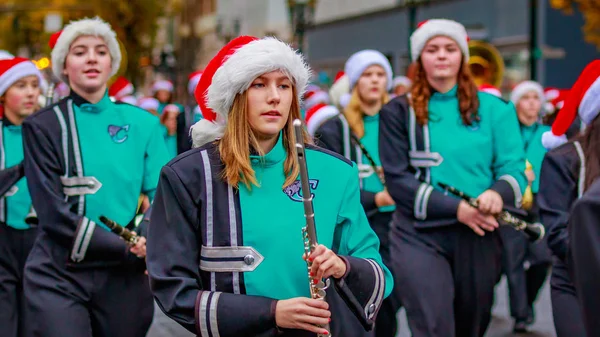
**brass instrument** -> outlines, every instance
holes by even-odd
[[[30,207],[29,213],[26,215],[25,219],[25,223],[29,225],[37,225],[39,224],[39,220],[37,216],[37,214],[32,204]],[[45,94],[45,107],[52,105],[54,102],[54,93],[55,85],[52,81],[50,84],[49,82],[48,88]]]
[[[111,220],[104,216],[100,216],[99,218],[101,222],[111,229],[112,232],[120,236],[128,245],[132,246],[136,245],[139,238],[136,234],[124,227],[116,223],[115,221]]]
[[[318,244],[317,239],[316,228],[314,219],[313,198],[310,186],[305,154],[305,147],[303,135],[302,122],[297,118],[293,122],[295,137],[295,148],[300,170],[300,176],[302,195],[306,224],[302,229],[302,236],[303,238],[311,298],[324,301],[326,296],[326,290],[330,284],[330,280],[321,280],[315,285],[310,274],[312,263],[308,258]],[[330,332],[329,324],[323,326],[319,326]],[[320,337],[331,337],[330,335],[320,334],[316,334]]]
[[[505,67],[504,61],[498,50],[492,45],[483,41],[470,41],[468,45],[470,57],[468,63],[475,82],[478,87],[483,84],[489,84],[499,88],[502,86]]]
[[[533,242],[541,241],[545,235],[545,228],[539,223],[532,224],[518,218],[504,209],[501,213],[495,216],[501,223],[512,226],[516,230],[521,231],[528,236],[529,240]],[[438,185],[447,191],[459,197],[468,202],[471,207],[478,208],[478,200],[467,195],[455,188],[439,182]]]
[[[533,204],[534,198],[532,190],[532,185],[528,181],[528,185],[523,195],[522,202],[522,208],[525,210],[529,210],[532,208]],[[526,171],[530,171],[533,170],[532,164],[527,160],[526,161]]]

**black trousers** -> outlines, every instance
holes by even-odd
[[[25,268],[25,288],[27,323],[27,337],[145,337],[152,321],[154,306],[153,297],[150,291],[148,278],[141,269],[126,265],[102,268],[74,268],[64,266],[68,252],[52,243],[41,231],[39,237],[31,252]]]
[[[402,306],[399,293],[401,289],[395,285],[390,295],[384,300],[376,318],[375,333],[375,337],[395,337],[397,333],[398,327],[397,314]],[[392,268],[393,264],[391,260],[390,247],[390,233],[392,216],[393,212],[378,212],[369,218],[370,224],[380,240],[380,252],[383,262],[393,274]],[[396,285],[397,280],[394,280]]]
[[[2,337],[15,337],[22,336],[25,322],[24,315],[23,272],[26,260],[33,245],[37,234],[37,229],[18,230],[8,226],[4,223],[0,223],[0,329]]]
[[[464,224],[458,224],[444,227],[418,230],[413,227],[411,222],[395,218],[391,236],[391,254],[394,258],[392,263],[402,303],[406,310],[409,327],[414,337],[482,337],[490,323],[494,294],[494,287],[501,271],[502,242],[498,233],[492,232],[480,237]]]
[[[586,337],[582,313],[579,304],[576,290],[565,263],[556,257],[553,257],[551,280],[551,297],[554,325],[558,337]]]

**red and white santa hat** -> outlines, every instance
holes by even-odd
[[[308,82],[312,72],[301,54],[296,51],[287,44],[275,38],[267,37],[261,39],[250,36],[241,36],[234,39],[224,46],[208,64],[202,75],[195,92],[195,96],[204,118],[192,126],[191,133],[194,147],[198,147],[222,137],[227,123],[229,113],[236,96],[246,91],[257,77],[266,73],[279,70],[287,74],[296,88],[298,102],[301,102]]]
[[[334,82],[331,87],[329,91],[329,95],[331,103],[336,106],[343,108],[347,105],[350,97],[349,93],[350,89],[350,82],[348,77],[343,71],[339,71],[336,75]],[[346,96],[348,98],[341,99]]]
[[[320,103],[313,106],[313,107],[306,111],[305,116],[305,120],[307,127],[307,132],[312,136],[314,136],[319,127],[326,121],[333,117],[337,116],[339,114],[339,110],[334,106],[323,103]]]
[[[124,97],[130,95],[134,94],[134,88],[131,82],[129,82],[124,76],[119,76],[115,81],[109,88],[109,96],[114,98],[119,101]]]
[[[516,85],[513,89],[511,93],[510,98],[511,102],[516,106],[518,102],[523,96],[532,91],[536,93],[543,105],[546,101],[543,88],[538,82],[532,81],[523,81]]]
[[[396,87],[401,85],[405,87],[410,88],[412,85],[412,80],[406,76],[396,76],[393,80],[392,88],[396,88]]]
[[[188,76],[188,91],[190,95],[194,95],[194,92],[198,84],[200,79],[203,72],[202,70],[199,70],[192,73]]]
[[[152,84],[151,91],[152,95],[153,95],[157,92],[163,90],[163,91],[167,91],[171,93],[174,91],[174,86],[172,82],[167,80],[157,80]]]
[[[129,95],[127,96],[125,96],[119,99],[119,101],[125,103],[133,105],[137,105],[137,101],[138,101],[135,96]]]
[[[548,87],[544,89],[544,95],[546,99],[546,101],[550,102],[557,98],[560,94],[560,89],[553,87]]]
[[[163,113],[168,112],[174,112],[179,113],[181,112],[178,106],[174,104],[167,104],[163,109]]]
[[[500,90],[496,87],[490,84],[481,84],[478,89],[479,89],[479,91],[488,93],[493,95],[497,97],[502,97],[502,94]]]
[[[385,70],[387,79],[387,90],[391,90],[393,73],[388,59],[381,52],[374,50],[363,50],[352,54],[345,64],[344,73],[348,76],[350,83],[350,92],[352,90],[365,70],[372,65],[379,65]]]
[[[15,56],[7,51],[5,50],[0,50],[0,60],[9,59],[14,58]]]
[[[152,110],[157,111],[159,107],[160,103],[156,98],[152,97],[142,97],[138,102],[138,107],[139,107],[145,110]]]
[[[19,57],[14,57],[16,58],[0,60],[0,96],[2,96],[14,83],[23,78],[29,76],[37,76],[40,82],[42,81],[42,75],[35,65],[28,59]]]
[[[54,74],[63,81],[68,83],[68,79],[63,73],[66,58],[70,49],[71,44],[80,36],[94,36],[101,37],[105,42],[109,50],[111,57],[111,76],[115,75],[119,69],[121,61],[121,50],[115,32],[112,30],[110,25],[98,17],[91,19],[87,18],[76,21],[72,21],[60,31],[53,34],[50,39],[49,45],[52,50],[51,54],[52,68]]]
[[[329,104],[329,97],[328,93],[323,90],[319,89],[316,90],[308,91],[307,91],[304,96],[303,98],[304,102],[304,108],[307,110],[311,109],[314,106],[321,103]]]
[[[561,109],[564,105],[564,101],[568,95],[569,90],[559,89],[555,89],[558,94],[548,95],[545,90],[546,99],[548,100],[544,106],[545,114],[554,113],[557,109]]]
[[[468,35],[464,26],[456,21],[445,19],[431,19],[419,23],[418,27],[412,34],[410,38],[411,46],[411,56],[413,61],[416,61],[420,56],[423,49],[429,40],[438,36],[443,36],[451,38],[457,43],[463,54],[464,62],[468,64],[469,56],[469,49],[468,45],[469,39]]]
[[[584,124],[589,125],[600,113],[600,60],[595,60],[586,66],[573,86],[565,100],[564,104],[552,126],[552,130],[543,134],[542,139],[542,143],[548,150],[567,142],[566,133],[569,128],[578,115]]]

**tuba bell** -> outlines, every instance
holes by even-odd
[[[485,83],[500,88],[502,84],[505,67],[503,59],[496,47],[486,42],[478,40],[469,41],[469,52],[470,56],[469,61],[469,67],[475,82],[478,87]]]

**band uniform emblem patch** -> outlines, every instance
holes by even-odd
[[[298,180],[292,184],[284,189],[283,191],[292,201],[301,202],[302,202],[302,193],[301,182]],[[309,179],[309,182],[311,190],[315,190],[318,186],[319,182],[319,180],[313,179]],[[314,199],[314,193],[311,193],[311,194]]]
[[[111,138],[115,143],[119,144],[125,142],[128,138],[128,132],[130,128],[130,125],[119,126],[113,125],[109,125],[108,128],[108,132],[111,137]]]

